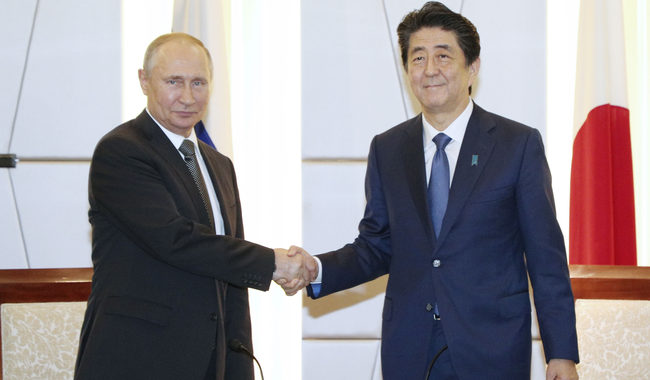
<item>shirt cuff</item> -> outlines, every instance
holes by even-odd
[[[317,256],[313,256],[313,257],[316,261],[318,265],[318,274],[315,280],[309,284],[315,285],[313,284],[318,284],[322,283],[322,264],[320,260]]]

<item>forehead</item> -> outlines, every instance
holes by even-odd
[[[160,46],[155,53],[153,57],[153,70],[167,74],[183,74],[201,76],[209,76],[209,61],[204,51],[198,46],[182,41],[170,41]]]
[[[444,48],[448,50],[460,50],[456,35],[453,31],[448,31],[438,27],[426,27],[418,30],[411,35],[409,41],[409,54],[415,51],[425,49]]]

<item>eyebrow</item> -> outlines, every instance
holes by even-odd
[[[167,77],[164,79],[182,80],[186,80],[186,77],[182,75],[171,75]],[[202,81],[206,81],[207,83],[207,79],[204,77],[200,76],[196,76],[189,79],[191,81],[199,80]]]
[[[443,49],[447,51],[451,51],[453,49],[447,44],[439,44],[434,46],[434,49]],[[412,54],[425,50],[425,47],[421,46],[417,46],[413,48],[410,53]]]

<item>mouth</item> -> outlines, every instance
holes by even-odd
[[[186,111],[173,111],[175,114],[181,117],[185,118],[194,116],[198,112]]]

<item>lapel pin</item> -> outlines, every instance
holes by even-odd
[[[478,164],[478,155],[472,155],[472,159],[471,166],[477,166]]]

